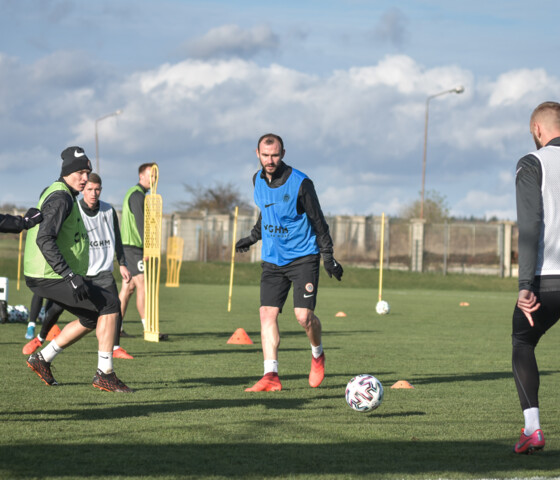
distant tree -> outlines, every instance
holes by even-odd
[[[190,196],[190,199],[179,204],[180,208],[187,211],[195,211],[206,210],[211,213],[231,213],[237,205],[240,211],[252,211],[252,206],[247,202],[234,184],[230,183],[221,183],[217,182],[212,186],[205,186],[197,185],[195,186],[184,184],[184,187]]]
[[[449,218],[449,207],[446,198],[435,190],[431,190],[425,193],[424,201],[423,218],[429,223],[441,223]],[[402,208],[400,216],[406,219],[420,218],[421,204],[421,198]]]

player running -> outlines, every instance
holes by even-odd
[[[261,300],[260,314],[262,347],[264,360],[264,375],[254,386],[247,388],[247,392],[268,391],[278,391],[283,388],[278,375],[278,350],[280,339],[278,319],[292,284],[294,285],[293,300],[296,319],[305,330],[311,344],[312,356],[309,383],[311,387],[318,387],[324,379],[325,355],[323,351],[321,322],[314,312],[317,296],[321,254],[328,275],[340,281],[343,274],[343,267],[333,258],[333,243],[312,182],[305,174],[283,163],[285,152],[282,138],[274,134],[265,134],[258,140],[256,153],[262,167],[253,177],[255,202],[260,210],[260,215],[249,236],[239,240],[236,245],[236,252],[247,252],[251,245],[262,239],[262,270],[260,296]]]
[[[25,250],[24,271],[27,286],[39,296],[50,299],[79,318],[66,325],[59,335],[38,353],[30,355],[26,364],[48,385],[57,385],[50,368],[51,363],[58,354],[96,328],[99,347],[97,371],[93,378],[93,386],[102,390],[125,393],[133,392],[116,375],[113,369],[113,345],[120,307],[118,297],[109,289],[100,286],[85,278],[89,263],[89,239],[86,226],[80,214],[76,199],[77,195],[84,189],[91,171],[91,163],[81,147],[69,147],[61,153],[62,163],[60,178],[44,191],[39,200],[44,219],[39,228],[31,229],[28,233]]]
[[[514,453],[529,454],[544,447],[545,439],[540,425],[538,392],[540,379],[534,350],[540,339],[557,321],[560,316],[560,229],[560,217],[557,213],[560,208],[560,198],[557,193],[560,186],[560,104],[555,102],[544,102],[533,111],[530,121],[530,131],[533,136],[537,149],[519,160],[516,173],[517,216],[519,232],[519,292],[512,323],[512,361],[513,373],[525,422],[519,441],[514,446]]]
[[[77,202],[82,219],[85,223],[89,238],[89,264],[86,278],[101,287],[110,290],[114,296],[118,296],[118,290],[113,275],[113,261],[116,255],[121,275],[125,283],[131,280],[130,273],[127,269],[123,251],[117,214],[111,205],[99,199],[102,189],[102,182],[100,176],[95,173],[91,173],[83,191],[83,198]],[[40,334],[25,346],[23,350],[23,354],[31,354],[41,346],[49,331],[56,323],[63,309],[56,304],[47,311]],[[119,311],[119,323],[115,333],[115,338],[113,350],[113,358],[130,359],[135,358],[120,346],[120,326],[123,321]]]

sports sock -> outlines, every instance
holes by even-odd
[[[536,430],[540,429],[539,408],[530,408],[523,411],[525,422],[525,435],[529,436],[533,434]]]
[[[114,345],[113,350],[114,351],[120,348],[120,345]]]
[[[278,373],[278,361],[276,360],[264,360],[264,374],[271,373]]]
[[[98,369],[102,371],[103,373],[108,374],[113,371],[113,352],[104,352],[98,351]]]
[[[41,337],[40,333],[38,336],[37,334],[37,339],[42,343],[44,343],[45,339]]]
[[[59,347],[56,342],[56,340],[52,340],[46,347],[42,349],[40,353],[45,361],[51,363],[57,355],[63,351],[63,348]]]
[[[31,327],[35,328],[36,324],[34,321],[30,321],[29,323],[28,321],[28,328]]]
[[[313,346],[311,343],[312,354],[315,359],[319,358],[323,352],[322,342],[318,345],[320,346]]]
[[[146,321],[143,317],[141,320],[143,327],[144,331],[146,328]]]

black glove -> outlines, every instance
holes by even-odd
[[[332,255],[328,254],[329,255],[323,255],[324,263],[324,268],[331,279],[333,275],[340,282],[343,274],[343,269],[341,265],[336,261]]]
[[[75,300],[77,302],[85,300],[89,297],[89,294],[87,286],[82,276],[71,273],[64,278],[68,283],[72,289],[72,293]]]
[[[250,235],[249,237],[245,237],[241,239],[236,243],[235,248],[237,253],[243,253],[249,251],[251,244],[252,246],[255,242],[256,243]]]
[[[24,228],[29,229],[33,227],[42,221],[43,217],[41,211],[35,208],[30,208],[23,217],[24,223]]]

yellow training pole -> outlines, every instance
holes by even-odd
[[[145,310],[146,324],[144,332],[144,337],[145,341],[159,342],[159,288],[161,261],[161,236],[162,214],[162,200],[161,196],[157,194],[157,185],[159,177],[159,170],[155,163],[152,167],[150,181],[150,194],[146,195],[145,200],[144,250],[145,270]]]
[[[379,283],[379,295],[378,300],[381,301],[382,299],[382,293],[383,271],[384,249],[384,234],[385,220],[385,216],[382,212],[381,223],[381,232],[380,236],[381,240],[380,247],[380,260]]]
[[[20,286],[21,267],[22,249],[22,244],[23,230],[19,235],[19,242],[18,263],[17,285],[16,287],[19,292]]]
[[[232,240],[231,266],[230,273],[229,293],[228,300],[228,312],[232,311],[231,310],[232,293],[233,285],[234,265],[235,253],[235,249],[237,229],[238,207],[237,205],[234,212],[234,220]]]

